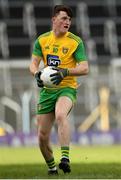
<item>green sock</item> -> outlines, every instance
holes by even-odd
[[[46,162],[48,166],[49,169],[54,169],[55,170],[56,169],[56,165],[54,159],[54,158],[49,159],[51,160],[46,160]]]
[[[66,158],[69,159],[69,146],[62,146],[61,149],[62,158]]]

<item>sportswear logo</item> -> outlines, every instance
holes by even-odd
[[[37,110],[40,111],[42,107],[41,106],[40,104],[37,104]]]
[[[45,46],[45,49],[49,49],[49,46]]]
[[[63,47],[62,50],[63,54],[66,54],[67,53],[69,49],[65,47]]]

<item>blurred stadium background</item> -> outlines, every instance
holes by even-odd
[[[15,146],[37,144],[36,131],[36,125],[35,110],[38,94],[38,89],[34,80],[29,71],[28,65],[29,66],[31,59],[31,52],[33,45],[33,43],[37,36],[51,29],[51,10],[54,5],[59,4],[65,4],[71,6],[74,12],[74,18],[72,24],[71,31],[81,37],[84,41],[86,46],[88,58],[90,66],[90,72],[88,77],[79,78],[79,83],[81,84],[78,90],[78,99],[76,105],[71,113],[70,118],[72,129],[72,143],[76,143],[84,145],[93,144],[121,144],[121,79],[120,81],[121,72],[121,0],[42,0],[0,0],[0,145],[15,145]],[[55,135],[56,131],[55,127],[52,134],[52,140],[55,144],[57,140]]]

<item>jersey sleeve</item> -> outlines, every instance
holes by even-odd
[[[76,50],[75,50],[74,54],[73,54],[76,61],[79,62],[83,61],[87,61],[87,58],[84,45],[82,41],[78,44],[78,45]]]
[[[37,39],[34,44],[34,46],[32,54],[33,55],[42,57],[43,56],[41,47],[38,39]]]

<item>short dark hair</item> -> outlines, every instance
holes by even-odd
[[[68,16],[72,18],[73,17],[73,13],[71,8],[69,6],[63,5],[56,5],[53,10],[53,14],[52,15],[53,17],[57,15],[60,11],[62,11],[66,12]]]

